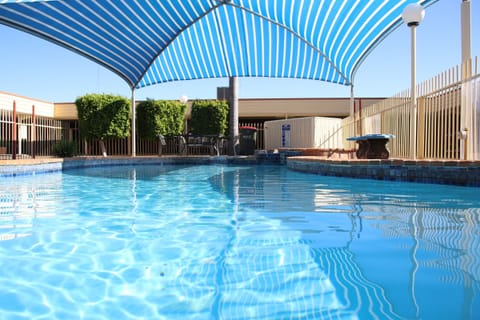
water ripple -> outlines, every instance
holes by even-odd
[[[383,319],[457,317],[480,318],[480,238],[478,189],[325,177],[292,172],[277,166],[242,167],[214,166],[140,166],[84,169],[35,177],[7,178],[0,181],[0,240],[0,286],[0,317],[12,319],[77,319],[139,319],[274,319],[293,318],[326,319],[379,318]]]

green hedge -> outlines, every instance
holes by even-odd
[[[229,107],[227,101],[209,100],[197,100],[193,102],[192,107],[190,125],[190,133],[202,135],[228,135],[227,128],[228,130],[228,117]]]
[[[142,102],[138,105],[136,110],[137,126],[138,135],[142,138],[147,139],[156,139],[160,134],[164,136],[174,136],[183,134],[184,126],[186,105],[176,101],[166,100],[157,100],[149,99]]]
[[[77,108],[80,134],[84,137],[102,140],[108,138],[125,138],[130,135],[131,121],[130,101],[126,98],[121,96],[102,94],[88,94],[78,98],[75,103]]]
[[[53,145],[53,154],[57,157],[62,157],[60,158],[68,157],[72,157],[76,155],[77,150],[77,146],[75,142],[71,141],[70,141],[63,140],[59,141]]]

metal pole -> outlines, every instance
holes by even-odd
[[[352,83],[350,86],[350,115],[353,121],[353,134],[355,137],[356,133],[356,128],[355,109],[355,105],[354,92],[354,88]]]
[[[461,33],[462,51],[462,63],[471,58],[471,33],[470,10],[471,12],[470,5],[470,0],[463,0],[461,6],[461,29],[462,35]],[[471,75],[466,75],[469,76]]]
[[[230,137],[231,141],[230,146],[229,155],[236,155],[239,143],[239,136],[238,119],[239,115],[238,92],[238,77],[229,77],[230,109],[230,120],[229,118],[230,126]]]
[[[35,160],[36,156],[36,128],[35,124],[36,120],[35,109],[35,105],[32,105],[31,125],[31,150],[32,156]]]
[[[131,102],[132,114],[132,122],[131,126],[132,134],[131,149],[132,147],[131,153],[132,157],[136,157],[136,113],[135,94],[135,88],[132,88]]]
[[[416,80],[416,25],[412,24],[411,26],[411,103],[412,107],[411,114],[411,128],[410,151],[410,155],[414,161],[417,157],[417,150],[416,146],[417,138],[417,113]]]
[[[470,30],[471,26],[470,13],[470,0],[463,0],[461,4],[461,42],[462,76],[462,85],[461,89],[462,93],[461,102],[461,112],[460,116],[461,122],[461,130],[465,133],[465,137],[462,142],[461,149],[463,146],[463,159],[468,160],[473,153],[473,139],[469,139],[468,134],[474,134],[474,130],[468,130],[474,126],[472,105],[470,81],[468,81],[472,74],[471,61],[471,35]]]
[[[12,150],[12,158],[14,161],[17,157],[17,111],[16,102],[14,99],[13,104],[13,123],[12,142],[13,142],[12,145],[13,149]]]

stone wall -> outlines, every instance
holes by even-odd
[[[288,168],[293,170],[331,176],[377,179],[381,180],[447,184],[469,186],[480,186],[480,162],[470,161],[431,161],[391,160],[332,160],[320,159],[316,157],[290,157],[287,161]]]

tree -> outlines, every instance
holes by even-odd
[[[131,123],[130,118],[131,113],[129,100],[121,96],[102,94],[88,94],[78,98],[75,103],[77,108],[79,123],[79,130],[82,137],[89,139],[95,139],[99,141],[103,156],[107,156],[104,140],[108,138],[127,138],[130,134]]]
[[[192,108],[190,124],[190,131],[195,134],[204,135],[218,135],[222,136],[227,133],[228,123],[228,115],[229,109],[227,101],[209,100],[197,100],[192,103]]]
[[[146,139],[158,139],[159,135],[168,136],[182,135],[184,128],[185,113],[186,105],[176,101],[158,100],[148,99],[140,103],[137,107],[137,111],[136,115],[137,119],[137,129],[139,137]]]
[[[177,136],[182,134],[184,129],[185,112],[186,106],[185,104],[175,101],[159,100],[148,99],[140,103],[137,107],[137,111],[136,115],[137,121],[137,131],[139,136],[144,139],[154,140],[158,138],[158,151],[160,155],[162,152],[162,145],[166,143],[163,137],[168,136]]]

